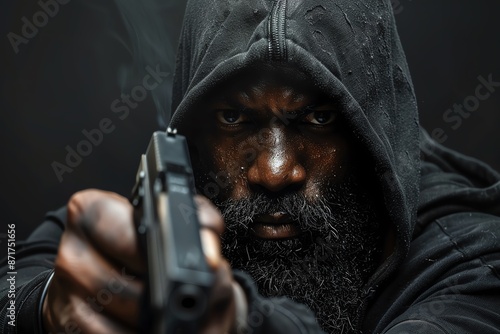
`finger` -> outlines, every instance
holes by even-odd
[[[208,306],[209,311],[208,313],[207,322],[203,327],[202,333],[204,334],[227,333],[233,324],[236,310],[235,308],[233,282],[233,278],[230,266],[226,261],[222,261],[216,273],[216,282],[211,292],[210,304]]]
[[[55,280],[49,291],[49,295],[54,293],[61,294],[77,295],[90,304],[95,310],[107,315],[129,326],[136,326],[138,321],[139,303],[143,288],[143,284],[141,280],[127,271],[126,267],[116,267],[110,263],[98,252],[77,235],[70,233],[65,233],[62,238],[59,251],[55,265]]]
[[[201,229],[200,234],[203,250],[208,264],[212,270],[217,270],[222,260],[221,251],[220,238],[213,230],[205,229]]]
[[[217,270],[222,260],[221,253],[220,236],[223,232],[224,228],[223,220],[219,211],[207,198],[197,194],[194,198],[197,206],[199,219],[201,227],[200,233],[203,249],[207,259],[207,261],[212,270]]]
[[[198,214],[199,220],[201,225],[214,231],[219,235],[222,235],[224,228],[224,222],[220,212],[206,197],[199,195],[195,195],[194,199],[196,203],[198,210]]]
[[[114,193],[96,190],[85,190],[74,195],[70,200],[68,206],[68,222],[69,226],[77,231],[81,231],[89,240],[96,249],[104,253],[110,260],[115,261],[120,265],[125,265],[136,273],[145,273],[145,263],[138,248],[138,243],[133,218],[133,208],[126,198]]]

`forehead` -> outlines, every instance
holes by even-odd
[[[219,84],[211,95],[210,102],[215,103],[235,103],[244,105],[269,103],[282,104],[307,103],[317,102],[319,100],[326,100],[327,98],[319,89],[315,87],[305,74],[295,69],[287,67],[268,65],[254,68],[238,73],[231,78]]]

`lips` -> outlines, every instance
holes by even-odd
[[[292,220],[290,216],[280,212],[281,213],[277,213],[262,215],[258,216],[250,227],[251,233],[255,236],[262,239],[286,239],[295,237],[300,234],[300,229],[298,225]]]

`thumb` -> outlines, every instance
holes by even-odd
[[[201,227],[200,234],[203,249],[209,265],[213,270],[217,270],[221,264],[222,258],[221,253],[220,236],[223,232],[224,228],[224,223],[221,215],[218,209],[206,198],[197,194],[194,199],[197,205],[198,211],[198,215]]]

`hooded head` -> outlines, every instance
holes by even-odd
[[[320,318],[347,318],[346,323],[358,321],[369,295],[392,274],[407,254],[416,216],[419,178],[418,120],[416,103],[408,69],[398,36],[389,0],[338,1],[296,0],[204,1],[188,1],[178,53],[174,80],[172,125],[185,133],[190,141],[198,188],[206,195],[214,199],[229,221],[226,254],[234,266],[248,269],[263,293],[288,295],[310,305],[326,328],[333,331],[333,320]],[[311,280],[320,293],[309,298],[303,295],[295,296],[294,285],[302,284],[295,271],[283,273],[285,266],[298,262],[307,273],[318,272]],[[297,166],[282,178],[290,181],[284,186],[263,178],[265,168],[285,170],[281,157],[297,156]],[[335,305],[316,302],[322,296],[352,304],[350,314],[329,314]],[[250,251],[266,254],[255,267]],[[217,124],[235,123],[240,128],[221,131]],[[327,289],[338,290],[333,296],[317,287],[326,281]],[[269,240],[269,235],[286,236],[289,240]],[[346,281],[359,280],[355,286],[339,287]],[[346,296],[358,289],[356,299]],[[275,224],[271,232],[265,232],[268,224]],[[331,256],[323,257],[317,254],[326,250]],[[246,262],[239,260],[246,253]]]

